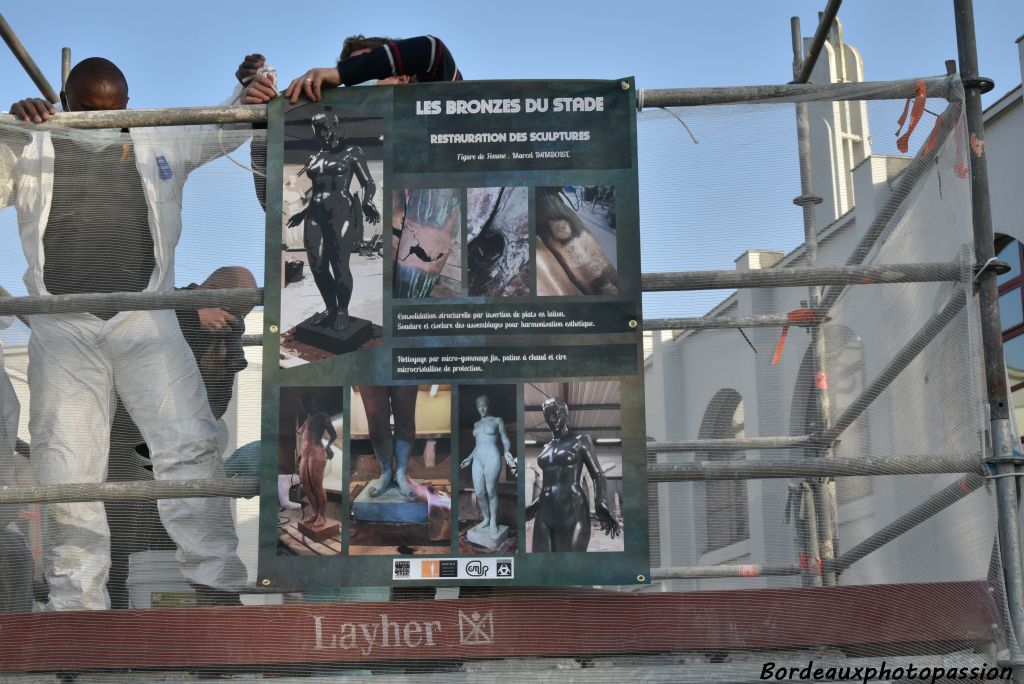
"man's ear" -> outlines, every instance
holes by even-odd
[[[65,111],[70,111],[70,107],[69,107],[65,91],[61,90],[59,94],[59,98],[61,103],[62,109]]]

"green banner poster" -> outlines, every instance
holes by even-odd
[[[630,80],[466,82],[334,89],[319,103],[272,102],[268,127],[266,275],[262,421],[263,439],[259,576],[263,586],[288,589],[429,584],[556,586],[644,584],[649,581],[647,503],[635,88]]]

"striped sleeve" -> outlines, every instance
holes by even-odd
[[[390,42],[362,55],[339,60],[337,67],[344,85],[353,85],[371,80],[387,78],[398,75],[415,76],[418,82],[456,81],[463,80],[454,59],[443,42],[438,38],[430,35]]]

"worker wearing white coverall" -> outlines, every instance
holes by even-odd
[[[0,504],[0,612],[27,612],[32,610],[32,580],[34,561],[16,526],[12,523],[23,506],[16,504]],[[20,415],[20,404],[4,365],[3,346],[0,342],[0,485],[12,486],[17,484],[15,447]],[[11,324],[11,317],[0,317],[0,331]]]
[[[20,404],[12,384],[6,372],[4,363],[3,344],[0,342],[0,486],[12,486],[16,484],[15,446],[20,416]],[[15,518],[20,507],[13,504],[0,504],[0,531],[4,530]],[[12,318],[0,316],[0,330],[7,328],[12,322]]]
[[[217,428],[194,356],[183,337],[173,310],[121,312],[106,320],[88,313],[31,316],[32,333],[29,344],[30,429],[34,472],[38,485],[103,482],[106,473],[115,388],[150,449],[156,480],[222,478],[224,469],[216,451]],[[131,129],[130,137],[146,203],[155,264],[145,292],[171,291],[174,284],[174,255],[181,229],[182,191],[189,173],[200,165],[240,145],[241,135],[221,138],[215,126],[168,129]],[[102,502],[47,505],[44,570],[50,589],[51,610],[109,609],[106,585],[110,563],[110,538]],[[160,520],[178,547],[177,556],[183,575],[192,582],[225,591],[239,591],[246,579],[246,570],[237,554],[237,541],[228,498],[159,499]],[[23,127],[32,137],[16,160],[6,151],[11,173],[4,174],[3,150],[0,146],[0,209],[13,199],[28,267],[24,280],[31,295],[45,295],[43,242],[54,184],[54,147],[50,134]],[[101,138],[109,132],[76,132],[79,140]]]

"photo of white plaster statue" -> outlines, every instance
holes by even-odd
[[[517,461],[512,452],[512,442],[507,432],[504,419],[491,413],[491,398],[485,394],[478,394],[475,399],[475,406],[479,419],[473,424],[472,437],[472,450],[460,465],[460,469],[469,469],[472,475],[473,490],[482,519],[467,530],[466,537],[469,542],[488,550],[495,550],[510,536],[509,525],[499,523],[499,500],[498,483],[503,467],[507,466],[509,472],[514,479],[517,473]]]

